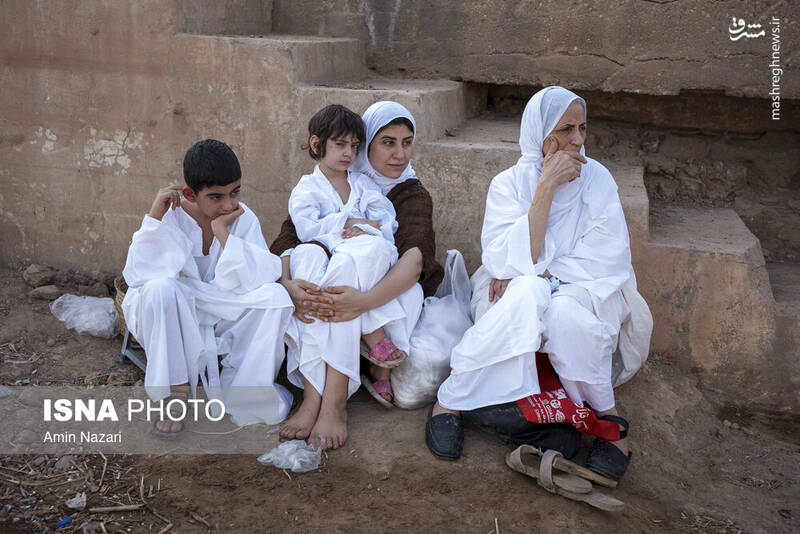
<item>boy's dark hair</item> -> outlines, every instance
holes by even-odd
[[[389,127],[396,125],[404,125],[408,127],[412,134],[415,134],[414,130],[414,126],[412,122],[408,118],[404,117],[397,117],[386,124],[379,129],[376,133],[374,137],[377,137],[380,132]]]
[[[225,143],[212,139],[207,139],[196,143],[186,152],[183,163],[184,179],[187,185],[196,193],[207,187],[228,185],[241,179],[241,170],[239,162],[233,150]]]
[[[307,148],[309,155],[317,161],[326,155],[326,144],[328,139],[336,139],[348,134],[356,137],[359,141],[359,151],[365,142],[365,135],[363,122],[360,116],[344,106],[336,104],[327,106],[315,114],[310,120],[308,126],[309,142]],[[310,143],[311,136],[319,137],[318,152],[314,151]]]

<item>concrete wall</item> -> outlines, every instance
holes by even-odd
[[[800,98],[800,75],[795,52],[800,44],[800,8],[796,2],[758,2],[685,0],[679,1],[625,0],[613,2],[574,0],[437,0],[274,0],[273,23],[274,31],[335,36],[355,36],[367,43],[370,66],[384,73],[402,72],[417,77],[440,77],[503,84],[565,85],[572,88],[665,95],[687,90],[723,92],[730,95],[766,98],[771,84],[768,62],[771,55],[771,17],[780,19],[781,60],[784,66],[782,89],[784,98]],[[767,33],[762,37],[732,41],[729,30],[733,17],[741,18],[748,24],[760,23]]]
[[[2,3],[0,34],[2,55],[0,157],[0,236],[3,262],[39,262],[57,266],[113,272],[121,269],[129,241],[159,186],[182,182],[181,160],[187,147],[206,136],[221,139],[231,144],[243,162],[246,202],[260,213],[265,229],[278,228],[291,185],[287,170],[288,151],[294,142],[280,133],[294,129],[293,97],[297,75],[320,79],[329,77],[327,58],[322,62],[301,54],[289,44],[267,40],[200,36],[182,33],[185,29],[231,30],[242,18],[251,20],[248,27],[269,23],[270,3],[243,0],[223,2],[173,1],[102,2],[84,1],[34,3],[22,0]],[[346,67],[360,66],[363,61],[359,46],[352,45]],[[205,20],[199,15],[204,4],[214,4]],[[295,70],[295,60],[304,66]]]

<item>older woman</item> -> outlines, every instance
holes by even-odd
[[[523,113],[520,136],[522,155],[516,165],[494,177],[488,193],[482,236],[482,266],[473,278],[473,306],[476,323],[453,350],[450,377],[441,385],[426,428],[426,440],[433,454],[448,459],[458,458],[462,444],[460,412],[477,413],[484,423],[496,426],[495,414],[502,413],[516,434],[534,431],[514,405],[515,401],[540,392],[535,353],[540,350],[547,354],[571,402],[590,405],[599,419],[619,424],[621,438],[612,442],[596,439],[586,466],[618,480],[628,467],[630,453],[626,437],[628,423],[616,412],[613,385],[629,378],[647,356],[652,319],[635,286],[627,228],[615,181],[603,165],[585,156],[586,102],[562,87],[547,87],[534,95]],[[614,377],[612,357],[618,345],[621,350],[621,371]],[[575,449],[573,439],[566,446]]]
[[[336,448],[343,445],[347,436],[346,419],[346,400],[353,391],[354,376],[359,366],[359,335],[358,318],[364,313],[397,298],[405,313],[405,319],[385,326],[386,334],[402,351],[408,352],[410,335],[421,311],[423,298],[433,294],[443,278],[443,269],[435,260],[435,239],[432,224],[432,202],[428,192],[417,178],[410,163],[416,126],[415,120],[405,107],[395,102],[376,102],[363,113],[368,148],[360,150],[352,169],[367,175],[379,186],[394,206],[399,227],[394,237],[400,258],[380,282],[369,291],[363,292],[353,288],[356,284],[343,273],[336,286],[321,289],[306,281],[290,279],[289,256],[291,249],[300,244],[290,218],[284,222],[279,236],[269,249],[283,256],[284,274],[281,281],[295,304],[295,317],[302,322],[321,320],[329,323],[331,339],[336,339],[336,346],[350,346],[348,373],[331,365],[315,366],[325,373],[315,381],[325,383],[322,392],[317,391],[303,376],[304,398],[299,410],[282,425],[280,432],[283,437],[312,440],[321,439],[324,448]],[[393,401],[389,377],[391,369],[372,365],[370,369],[373,391],[387,403]],[[304,367],[294,357],[291,346],[287,365],[291,381]]]

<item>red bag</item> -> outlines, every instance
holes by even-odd
[[[620,429],[618,424],[608,421],[598,420],[593,410],[580,406],[569,400],[565,391],[553,369],[546,354],[537,352],[536,357],[537,369],[541,393],[529,396],[516,401],[528,421],[535,424],[548,423],[569,423],[582,433],[595,436],[607,441],[616,441],[620,439]]]

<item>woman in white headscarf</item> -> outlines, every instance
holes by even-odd
[[[535,353],[540,350],[547,354],[570,400],[579,405],[588,404],[600,418],[620,424],[620,440],[611,442],[596,439],[587,466],[617,480],[630,463],[626,436],[628,423],[616,412],[613,386],[630,378],[647,356],[652,322],[647,306],[636,291],[627,228],[615,181],[605,166],[585,156],[586,102],[562,87],[548,87],[536,93],[527,105],[522,118],[520,140],[522,155],[516,165],[494,177],[488,193],[482,236],[482,266],[473,277],[473,310],[475,322],[452,352],[450,377],[442,384],[426,428],[427,443],[436,456],[458,458],[462,444],[460,412],[511,403],[540,392]],[[616,378],[612,373],[612,356],[619,345],[622,360]]]
[[[395,208],[398,229],[394,237],[400,258],[380,282],[370,290],[362,292],[354,288],[355,283],[346,277],[346,272],[332,287],[318,288],[305,280],[292,280],[289,271],[289,253],[300,243],[290,217],[284,221],[280,234],[269,249],[282,257],[284,274],[280,281],[288,291],[295,306],[295,316],[301,321],[321,320],[330,323],[330,335],[336,338],[337,346],[350,344],[353,348],[353,360],[356,368],[359,360],[359,329],[352,326],[362,314],[397,298],[405,313],[405,319],[385,326],[385,334],[402,350],[408,354],[410,334],[421,312],[423,297],[434,294],[443,276],[443,269],[435,260],[435,239],[432,223],[432,202],[429,194],[416,176],[410,162],[416,128],[414,118],[405,107],[395,102],[376,102],[363,113],[367,147],[360,150],[351,170],[366,174],[379,186]],[[326,449],[342,446],[347,436],[345,403],[349,395],[347,375],[328,365],[321,397],[313,389],[305,388],[303,405],[282,425],[281,434],[286,437],[314,440],[320,437]],[[390,369],[372,365],[369,369],[373,383],[389,384]],[[391,390],[376,391],[386,403],[392,400]]]

